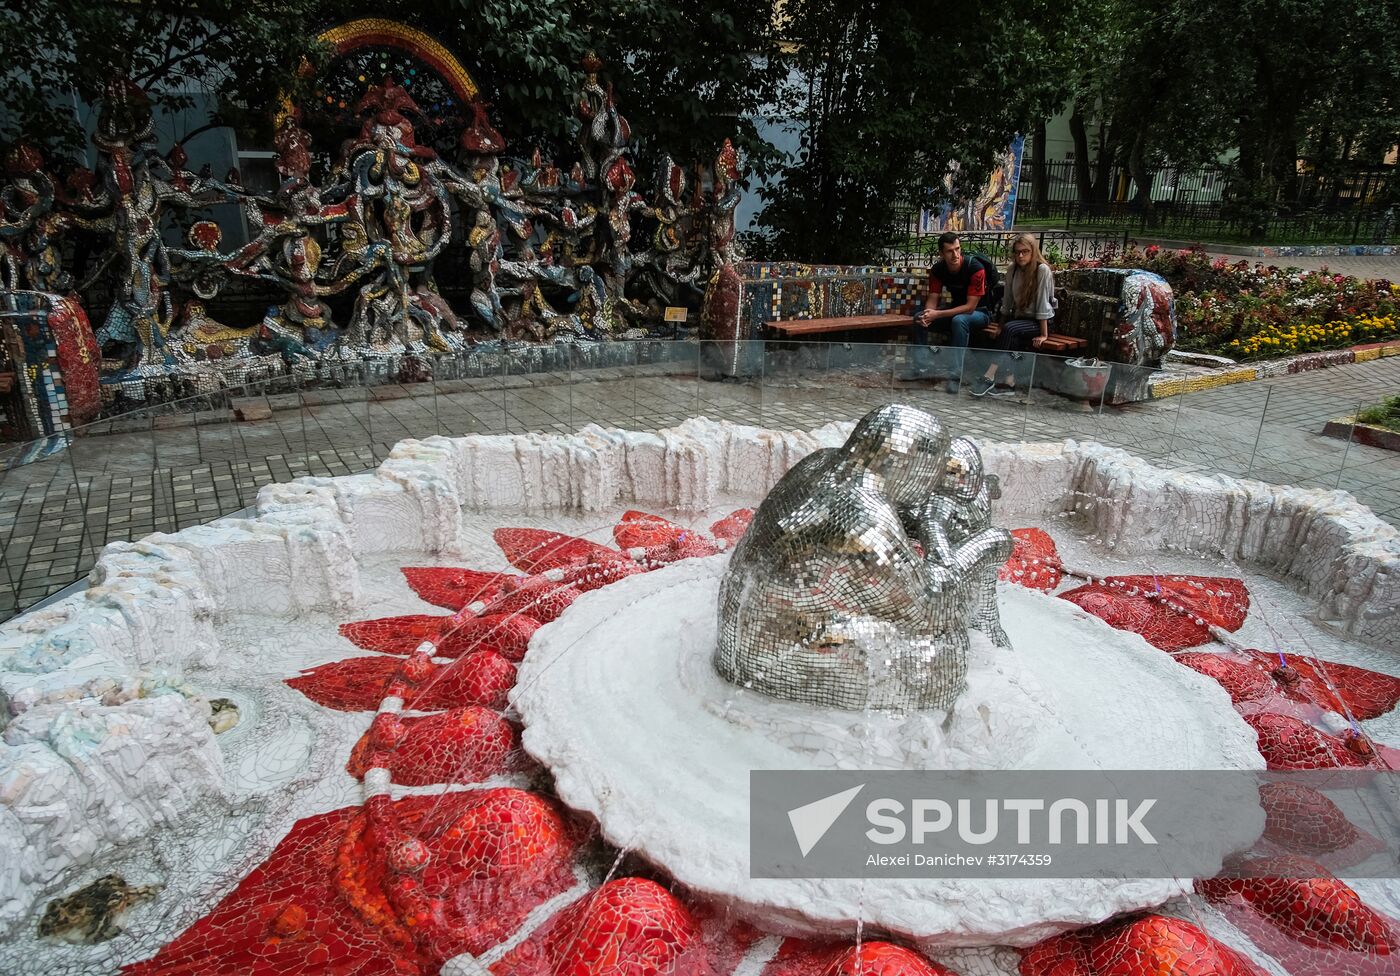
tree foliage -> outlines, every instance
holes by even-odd
[[[0,140],[10,143],[23,139],[61,153],[78,149],[85,142],[76,115],[69,110],[74,96],[91,103],[99,98],[108,79],[123,74],[145,89],[167,110],[190,107],[195,91],[214,95],[231,121],[248,112],[266,114],[283,90],[295,90],[304,58],[314,62],[325,54],[315,46],[316,26],[325,13],[313,0],[199,0],[195,3],[152,0],[136,3],[114,0],[27,0],[8,6],[0,16],[0,62],[9,68],[6,84],[0,87]]]
[[[860,0],[793,0],[785,5],[790,77],[779,106],[799,136],[799,152],[764,191],[767,202],[760,219],[772,230],[768,248],[786,257],[835,262],[867,260],[891,239],[905,210],[973,196],[1018,131],[1051,109],[1064,94],[1059,88],[1065,37],[1075,3],[1025,2],[990,15],[975,8],[932,8],[919,2],[864,2]]]
[[[1197,165],[1233,151],[1250,198],[1271,207],[1293,194],[1300,155],[1322,176],[1353,162],[1376,165],[1400,135],[1400,0],[1029,0],[1002,8],[933,7],[910,0],[770,0],[725,6],[668,0],[458,0],[432,5],[390,0],[96,0],[29,0],[0,10],[0,62],[9,70],[0,94],[0,142],[26,138],[69,152],[85,142],[70,101],[95,101],[109,77],[125,73],[171,110],[192,104],[191,91],[210,94],[221,121],[261,130],[282,91],[296,94],[310,81],[298,68],[321,65],[328,54],[313,41],[320,28],[358,16],[393,17],[430,30],[466,63],[482,88],[495,125],[521,154],[536,145],[567,164],[578,123],[571,107],[583,54],[596,50],[624,114],[633,124],[643,178],[663,151],[684,165],[711,159],[726,137],[740,146],[748,172],[762,180],[767,250],[787,257],[831,261],[869,259],[891,238],[907,210],[971,196],[1016,132],[1043,136],[1044,120],[1068,104],[1081,201],[1103,203],[1114,164],[1127,165],[1141,187],[1159,165]],[[758,119],[781,119],[797,136],[797,154],[786,159],[762,136]]]
[[[586,52],[595,51],[605,62],[601,78],[614,86],[620,109],[632,126],[642,167],[646,170],[665,152],[682,164],[711,161],[727,137],[743,151],[750,169],[765,173],[777,159],[770,145],[759,136],[753,117],[775,91],[780,69],[767,57],[774,45],[772,0],[742,5],[695,4],[678,0],[599,0],[584,5],[570,0],[456,0],[449,6],[394,11],[431,31],[470,64],[491,108],[491,119],[517,150],[534,145],[567,160],[578,121],[570,107],[581,80],[579,64]]]
[[[1376,166],[1400,138],[1400,0],[1088,0],[1084,0],[1097,29],[1085,36],[1072,74],[1070,106],[1081,203],[1102,203],[1108,198],[1107,175],[1113,162],[1128,165],[1140,187],[1152,169],[1167,163],[1190,166],[1232,154],[1246,194],[1264,207],[1295,202],[1294,192],[1306,193],[1306,182],[1297,179],[1299,157],[1307,158],[1320,175],[1350,162]],[[1090,142],[1089,128],[1097,127],[1097,138]]]

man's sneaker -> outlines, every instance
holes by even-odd
[[[958,394],[960,389],[959,381],[952,379],[947,379],[944,384],[944,391],[949,394]]]
[[[925,380],[932,378],[930,372],[926,370],[910,369],[897,374],[896,378],[901,382],[915,382]]]
[[[988,379],[984,376],[978,376],[972,382],[972,392],[974,396],[985,396],[992,392],[996,387],[994,381]]]
[[[1017,393],[1014,387],[1005,386],[993,384],[986,394],[999,399],[1015,398]]]

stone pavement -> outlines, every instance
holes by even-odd
[[[901,346],[875,347],[844,368],[837,362],[844,347],[833,343],[820,370],[771,356],[761,380],[701,380],[694,362],[290,394],[266,398],[272,416],[257,422],[234,422],[229,409],[116,423],[119,432],[78,438],[66,452],[0,473],[0,621],[84,576],[102,545],[201,523],[252,505],[260,485],[307,475],[332,476],[370,469],[402,438],[473,433],[569,432],[590,424],[656,430],[695,416],[788,429],[807,429],[833,420],[854,419],[875,405],[897,399],[933,410],[959,432],[994,440],[1095,440],[1129,449],[1165,467],[1252,477],[1283,484],[1346,489],[1393,523],[1400,524],[1400,455],[1319,435],[1325,421],[1400,390],[1400,357],[1099,410],[1038,388],[1015,402],[945,393],[941,383],[899,383]]]

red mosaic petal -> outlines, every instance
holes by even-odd
[[[1300,857],[1253,858],[1234,873],[1242,876],[1196,881],[1196,890],[1261,947],[1295,973],[1393,973],[1400,956],[1400,928],[1393,919],[1368,907],[1355,892],[1317,863]]]
[[[1374,754],[1369,753],[1369,744],[1362,738],[1344,739],[1324,732],[1293,716],[1273,713],[1257,713],[1242,716],[1256,731],[1260,751],[1271,770],[1367,767],[1377,764]]]
[[[687,534],[688,530],[662,517],[635,510],[630,510],[624,513],[619,523],[613,527],[613,537],[619,549],[625,551],[637,548],[647,548],[666,545]]]
[[[523,660],[530,638],[540,625],[538,621],[522,614],[491,613],[476,617],[467,617],[445,635],[438,644],[435,657],[457,657],[475,650],[493,650],[514,663]]]
[[[481,616],[523,614],[541,623],[547,623],[557,618],[581,593],[577,588],[540,576],[531,576],[517,587],[503,593],[483,608]]]
[[[519,579],[515,574],[488,572],[449,567],[405,567],[402,571],[411,589],[424,601],[455,611],[475,602],[488,603],[497,597],[507,582]]]
[[[433,854],[420,879],[424,891],[444,899],[446,924],[434,941],[433,954],[442,960],[464,952],[479,954],[509,936],[537,905],[577,884],[570,867],[577,843],[557,805],[539,794],[510,787],[470,792],[472,799],[450,818],[438,817],[414,831],[424,839]]]
[[[885,942],[871,941],[844,950],[826,971],[825,976],[957,976],[952,970],[931,961],[908,949]]]
[[[1207,628],[1194,623],[1191,617],[1164,606],[1159,600],[1143,595],[1133,595],[1098,584],[1090,584],[1059,594],[1062,598],[1101,618],[1117,629],[1142,635],[1153,646],[1169,651],[1181,650],[1209,642],[1213,638]]]
[[[1213,625],[1232,632],[1242,625],[1248,612],[1249,595],[1242,581],[1233,578],[1159,575],[1109,577],[1060,595],[1120,629],[1140,634],[1156,647],[1171,651],[1197,646],[1212,639],[1208,626]]]
[[[1352,866],[1385,849],[1382,841],[1350,822],[1332,800],[1317,790],[1297,783],[1266,783],[1260,787],[1260,800],[1266,816],[1266,824],[1260,849],[1315,857],[1333,871]]]
[[[738,542],[742,538],[754,516],[754,509],[744,508],[736,511],[712,524],[709,531],[714,538],[726,541],[732,545]]]
[[[1047,939],[1023,951],[1019,969],[1020,976],[1266,976],[1265,971],[1237,952],[1216,941],[1190,922],[1150,913],[1109,921]]]
[[[1250,605],[1250,595],[1243,581],[1238,578],[1189,576],[1144,576],[1116,577],[1125,585],[1148,591],[1159,585],[1163,594],[1180,608],[1196,615],[1207,622],[1230,632],[1238,630],[1244,624]]]
[[[506,706],[508,693],[516,679],[516,668],[509,660],[492,650],[477,650],[464,655],[449,664],[438,666],[433,673],[406,702],[406,707],[421,710],[437,710],[472,705],[500,709]]]
[[[440,783],[474,783],[504,771],[516,745],[515,732],[508,722],[493,710],[470,705],[435,715],[399,719],[402,729],[391,749],[376,741],[375,729],[368,730],[355,745],[346,768],[350,775],[361,779],[369,766],[377,762],[375,753],[386,756],[392,781],[401,785],[418,786]]]
[[[589,562],[625,560],[626,556],[618,551],[588,540],[545,530],[522,528],[500,528],[493,533],[493,537],[510,563],[525,573],[535,574],[554,569],[565,569]]]
[[[1314,659],[1286,653],[1284,660],[1293,673],[1281,677],[1278,682],[1281,692],[1294,700],[1309,703],[1362,720],[1372,719],[1388,713],[1400,703],[1400,678],[1359,667]],[[1250,652],[1261,667],[1276,671],[1280,664],[1278,655],[1252,648]]]
[[[1247,659],[1207,652],[1185,652],[1173,656],[1178,663],[1216,680],[1228,693],[1233,703],[1262,700],[1277,694],[1273,679],[1266,672]]]
[[[1014,544],[1013,553],[998,574],[999,580],[1015,583],[1050,593],[1059,586],[1062,578],[1062,565],[1054,540],[1043,530],[1035,528],[1020,528],[1011,530]]]
[[[410,694],[405,706],[422,710],[438,710],[460,706],[477,705],[498,708],[504,707],[508,690],[514,684],[515,668],[509,661],[492,651],[484,650],[470,653],[449,665],[430,665],[429,675],[417,691]],[[404,662],[398,658],[374,657],[342,660],[312,668],[284,682],[319,704],[338,711],[374,711],[386,695],[389,684],[398,674]]]
[[[492,967],[493,976],[696,976],[707,972],[709,964],[695,956],[704,950],[700,926],[681,902],[656,882],[636,877],[612,880],[554,917]]]
[[[912,950],[881,941],[862,942],[859,946],[840,943],[816,942],[790,938],[784,941],[779,950],[762,971],[761,976],[958,976],[953,971],[927,959]]]
[[[339,628],[339,632],[357,646],[369,650],[399,655],[408,655],[426,640],[438,638],[451,617],[443,615],[425,615],[417,614],[381,618],[342,624]]]
[[[305,670],[300,676],[286,679],[285,683],[319,704],[338,711],[372,711],[377,709],[385,694],[385,687],[397,672],[402,662],[398,659],[389,657],[361,657],[332,662]]]
[[[365,817],[360,807],[350,807],[299,820],[267,858],[209,913],[164,947],[154,958],[123,968],[125,976],[199,976],[216,973],[238,973],[242,976],[277,976],[288,973],[419,974],[425,969],[410,936],[387,911],[380,925],[370,925],[361,914],[372,902],[387,910],[387,904],[369,892],[350,893],[341,886],[340,855],[348,837],[362,837]]]

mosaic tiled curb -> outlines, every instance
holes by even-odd
[[[1324,436],[1347,439],[1369,446],[1392,451],[1400,451],[1400,432],[1362,423],[1356,423],[1352,417],[1345,417],[1327,422],[1322,432]]]
[[[1167,377],[1149,380],[1149,395],[1153,400],[1188,393],[1193,393],[1266,378],[1294,374],[1358,362],[1366,362],[1393,356],[1400,356],[1400,341],[1357,345],[1347,349],[1316,352],[1245,366],[1232,367],[1209,373],[1184,377]]]
[[[1201,248],[1212,254],[1223,254],[1247,258],[1264,259],[1295,257],[1380,257],[1400,255],[1400,245],[1388,244],[1298,245],[1269,245],[1253,246],[1193,241],[1184,239],[1143,237],[1133,239],[1130,243],[1139,247],[1156,246],[1175,250],[1193,248]]]
[[[1259,257],[1313,257],[1336,256],[1387,256],[1400,254],[1400,246],[1392,245],[1314,245],[1292,246],[1281,245],[1261,247],[1255,249]]]

